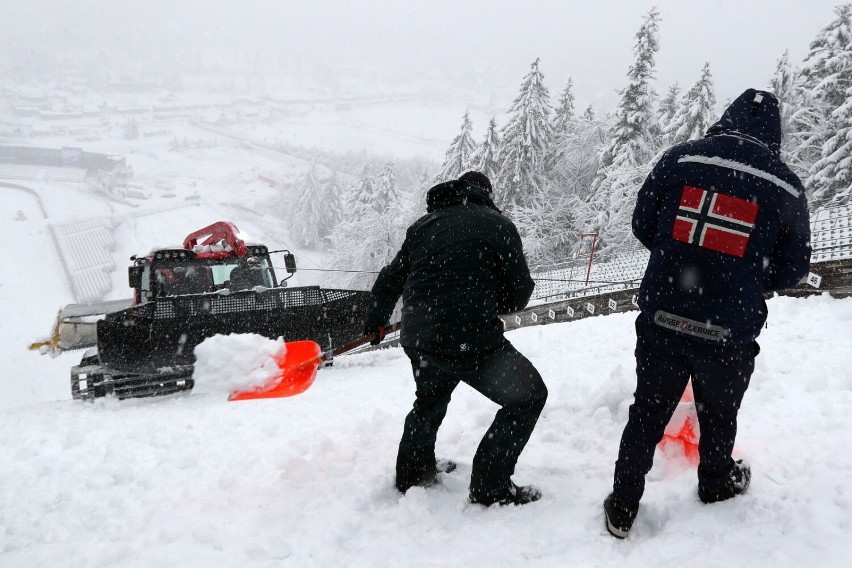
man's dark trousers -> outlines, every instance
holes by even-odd
[[[410,359],[416,384],[416,398],[412,409],[406,418],[397,460],[396,475],[397,487],[403,490],[429,479],[435,472],[435,444],[438,429],[446,414],[452,393],[460,381],[464,382],[502,407],[480,443],[473,460],[470,490],[479,494],[503,494],[507,489],[518,458],[529,439],[546,401],[548,391],[535,367],[504,338],[501,347],[486,354],[448,356],[406,348],[405,352]]]
[[[760,349],[756,342],[730,346],[710,344],[657,326],[648,316],[641,314],[636,321],[637,343],[635,353],[637,364],[637,385],[633,403],[629,410],[629,419],[622,436],[614,478],[614,496],[628,507],[637,507],[644,491],[645,477],[652,467],[654,451],[689,381],[692,377],[695,403],[700,426],[698,479],[701,487],[713,488],[724,485],[734,466],[731,456],[737,432],[737,415],[754,367],[754,359]]]

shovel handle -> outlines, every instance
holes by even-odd
[[[376,339],[377,334],[369,334],[355,339],[345,344],[323,353],[321,357],[323,361],[328,361],[332,359],[336,356],[344,353],[370,342]],[[401,326],[400,322],[395,323],[386,327],[385,333],[388,334],[399,330]]]

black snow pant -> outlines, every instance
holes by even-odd
[[[548,391],[536,368],[505,339],[497,350],[483,354],[452,356],[404,348],[411,362],[416,385],[416,398],[412,409],[406,418],[398,454],[396,469],[396,486],[403,491],[435,476],[435,445],[438,430],[446,414],[452,393],[461,380],[501,407],[478,447],[473,460],[470,491],[482,495],[501,495],[508,490],[517,460],[529,439],[546,401]]]
[[[725,483],[735,465],[731,456],[737,432],[737,415],[754,367],[754,358],[760,350],[756,342],[731,346],[715,345],[695,340],[655,325],[651,319],[643,314],[636,319],[637,343],[635,353],[637,364],[637,385],[627,424],[622,435],[615,471],[613,493],[617,500],[629,507],[637,507],[644,491],[645,477],[652,467],[655,448],[662,438],[665,429],[689,381],[692,377],[694,398],[700,427],[698,480],[700,487],[715,488]]]

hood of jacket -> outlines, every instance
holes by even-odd
[[[733,101],[723,114],[720,120],[707,130],[706,136],[731,133],[743,135],[753,139],[765,145],[775,154],[779,154],[782,136],[781,128],[780,107],[778,99],[770,92],[748,89]]]
[[[485,206],[499,212],[492,199],[492,195],[480,186],[465,181],[451,180],[434,186],[428,190],[426,198],[427,204],[427,214],[439,209],[456,205],[471,204]]]

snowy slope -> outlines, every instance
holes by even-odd
[[[305,267],[319,267],[318,253],[293,247],[285,222],[275,214],[285,210],[291,196],[258,181],[258,172],[293,172],[273,159],[227,145],[201,150],[156,153],[142,151],[151,141],[139,140],[140,146],[127,158],[135,173],[132,182],[148,190],[152,198],[122,203],[96,192],[84,184],[24,180],[19,183],[38,194],[44,207],[44,214],[35,196],[25,191],[1,188],[7,206],[0,217],[0,233],[5,249],[0,281],[0,313],[5,318],[0,326],[0,348],[7,372],[0,384],[0,408],[15,407],[45,401],[70,399],[69,368],[80,361],[81,352],[65,353],[54,359],[27,351],[28,344],[48,337],[57,312],[64,305],[75,302],[75,297],[66,277],[61,258],[51,235],[51,228],[97,218],[110,219],[116,249],[109,252],[116,270],[109,274],[113,289],[103,299],[128,298],[127,268],[132,254],[144,254],[156,247],[180,246],[187,233],[220,220],[232,220],[249,240],[266,244],[273,250],[287,248],[296,253],[298,265]],[[294,286],[317,284],[322,272],[297,272],[290,282]],[[200,199],[185,199],[197,194]],[[19,210],[24,220],[17,220]]]
[[[130,183],[150,197],[123,202],[93,190],[87,184],[30,180],[12,180],[31,192],[1,187],[5,207],[0,215],[0,236],[4,245],[4,260],[0,275],[0,313],[4,318],[0,331],[0,349],[7,371],[0,383],[0,408],[12,408],[40,402],[70,399],[68,369],[80,361],[80,352],[63,354],[53,360],[25,350],[30,343],[48,338],[58,309],[77,300],[50,232],[72,224],[107,220],[115,246],[108,254],[115,269],[107,275],[113,287],[102,299],[129,298],[126,269],[132,254],[144,254],[156,247],[180,245],[187,233],[220,220],[234,221],[248,240],[266,244],[273,250],[286,248],[295,253],[300,271],[289,280],[290,286],[325,285],[327,274],[321,252],[295,247],[286,227],[295,191],[270,187],[259,178],[294,180],[311,165],[304,159],[262,149],[240,140],[239,135],[270,144],[277,140],[305,145],[322,144],[326,150],[340,152],[376,149],[377,140],[385,140],[381,148],[405,159],[429,146],[434,154],[440,156],[445,141],[458,126],[457,105],[449,104],[442,107],[418,105],[419,112],[409,112],[404,128],[417,134],[407,143],[401,125],[377,121],[383,107],[365,107],[338,113],[322,111],[279,121],[267,128],[227,126],[234,136],[226,136],[186,121],[139,122],[144,136],[131,140],[124,139],[124,117],[111,117],[111,124],[91,126],[98,136],[84,143],[66,136],[2,138],[2,144],[48,147],[82,146],[84,150],[124,156],[133,172]],[[390,105],[395,122],[402,120],[404,105]],[[330,135],[343,125],[348,134],[338,139]],[[145,136],[151,130],[162,130],[165,135]],[[199,147],[186,148],[184,142],[200,142]],[[182,148],[172,150],[172,142],[177,141]],[[383,127],[373,133],[368,126]]]
[[[695,472],[684,462],[658,456],[636,526],[627,541],[616,541],[604,532],[600,502],[607,492],[633,386],[633,314],[619,314],[515,331],[508,338],[538,366],[551,392],[541,420],[519,463],[515,481],[540,485],[545,498],[528,506],[484,509],[466,503],[471,458],[497,407],[463,385],[458,388],[438,440],[438,454],[459,461],[460,469],[429,490],[415,488],[402,498],[392,487],[396,444],[414,393],[410,370],[401,349],[340,357],[305,394],[287,399],[227,403],[222,392],[137,401],[49,402],[4,411],[0,416],[0,566],[519,566],[845,566],[852,553],[850,539],[852,452],[852,353],[847,346],[852,329],[852,301],[823,297],[804,299],[776,298],[769,301],[770,320],[760,339],[762,351],[742,409],[736,453],[751,460],[755,478],[747,496],[707,507],[697,501]]]
[[[259,182],[258,175],[292,175],[306,164],[301,160],[248,149],[229,139],[176,122],[168,136],[123,141],[120,127],[85,149],[125,154],[135,173],[132,181],[151,192],[151,198],[127,206],[71,184],[38,183],[47,218],[30,194],[5,190],[0,233],[5,250],[0,282],[0,345],[4,366],[0,389],[0,566],[444,566],[451,564],[502,566],[639,566],[724,565],[767,566],[846,565],[852,549],[847,538],[852,507],[850,442],[852,377],[847,339],[852,329],[852,300],[774,298],[752,386],[744,403],[737,451],[751,460],[756,478],[746,497],[707,508],[696,502],[694,472],[683,462],[660,459],[652,474],[643,510],[629,541],[617,542],[603,532],[600,503],[606,494],[633,384],[632,315],[624,314],[511,332],[508,337],[540,367],[551,393],[544,415],[518,467],[517,482],[538,484],[546,494],[542,501],[523,508],[485,509],[465,503],[471,456],[497,408],[465,386],[459,388],[439,438],[439,454],[459,461],[459,470],[428,491],[416,489],[403,498],[391,488],[396,444],[414,392],[407,361],[399,349],[340,358],[307,393],[291,399],[230,403],[214,387],[171,398],[86,404],[69,401],[68,368],[79,361],[79,351],[52,359],[25,350],[28,343],[47,334],[57,308],[74,300],[48,226],[108,216],[115,223],[111,298],[127,297],[127,258],[159,246],[179,244],[187,232],[221,219],[233,220],[250,239],[293,250],[282,216],[290,197]],[[458,128],[457,108],[448,113],[430,112],[421,129],[397,124],[405,113],[382,110],[283,120],[268,129],[246,129],[244,135],[308,145],[334,142],[353,151],[364,148],[401,155],[437,148]],[[171,137],[216,143],[194,150],[167,151]],[[295,249],[301,268],[321,267],[319,254]],[[320,284],[323,273],[300,271],[292,284]],[[237,359],[223,351],[208,368],[231,370]],[[342,137],[324,121],[345,123],[348,134]],[[42,145],[59,147],[68,141],[48,139]]]
[[[72,298],[71,291],[63,274],[62,266],[53,244],[47,220],[42,217],[37,202],[29,196],[20,196],[16,202],[18,208],[3,211],[3,218],[0,222],[0,241],[8,248],[0,275],[0,347],[5,371],[0,379],[0,407],[10,407],[37,401],[71,398],[67,379],[63,380],[71,363],[65,356],[55,359],[39,356],[26,349],[32,341],[49,334],[51,324],[62,304],[70,302]],[[22,221],[13,221],[16,210],[24,211],[26,219]]]

